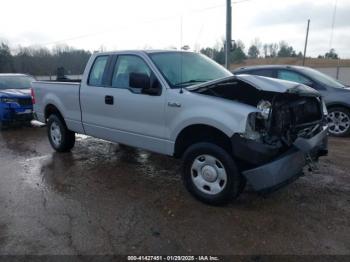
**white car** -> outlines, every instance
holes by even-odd
[[[256,191],[268,191],[279,187],[291,181],[300,175],[307,161],[312,161],[327,153],[327,138],[326,109],[318,92],[304,85],[291,82],[250,75],[234,76],[224,68],[205,56],[196,53],[175,51],[125,51],[93,54],[87,65],[81,83],[33,82],[35,101],[34,109],[38,120],[48,124],[48,137],[53,148],[59,152],[69,151],[74,145],[76,132],[114,142],[120,143],[183,159],[183,176],[185,185],[194,196],[208,204],[221,204],[237,197],[242,191],[247,180]]]

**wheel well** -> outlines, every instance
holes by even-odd
[[[57,107],[51,104],[48,104],[45,109],[45,121],[47,121],[47,120],[50,116],[50,115],[54,114],[56,115],[64,121],[64,119],[62,115],[58,109],[57,108]]]
[[[208,142],[213,143],[225,149],[228,153],[232,153],[232,148],[230,138],[224,133],[218,129],[211,126],[201,124],[192,125],[187,127],[183,129],[177,137],[175,144],[174,157],[178,158],[182,156],[182,155],[189,146],[195,143],[202,142]]]
[[[350,110],[350,106],[349,106],[342,104],[329,104],[331,105],[327,105],[327,108],[328,110],[332,108],[340,107],[344,108],[348,110]]]

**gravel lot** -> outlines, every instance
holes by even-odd
[[[330,139],[330,155],[322,159],[319,172],[306,175],[287,187],[267,196],[263,197],[247,190],[236,202],[224,207],[211,207],[194,200],[183,187],[179,173],[180,162],[170,158],[136,149],[128,148],[80,135],[72,153],[58,154],[53,152],[46,137],[46,128],[24,128],[0,132],[0,254],[209,254],[350,254],[350,139]]]

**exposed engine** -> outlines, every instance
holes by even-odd
[[[323,111],[321,98],[316,96],[306,96],[302,94],[294,93],[281,93],[259,90],[248,84],[239,80],[220,83],[196,92],[204,94],[221,97],[251,105],[260,110],[250,114],[248,120],[246,133],[242,135],[249,139],[262,142],[270,145],[281,146],[289,146],[294,142],[297,137],[310,137],[321,128],[324,113]]]
[[[264,142],[270,144],[276,143],[279,140],[289,147],[294,142],[297,137],[302,137],[307,138],[312,136],[315,132],[319,131],[323,117],[320,97],[305,97],[293,94],[279,94],[272,97],[271,102],[268,100],[262,100],[259,104],[265,107],[260,106],[261,113],[255,114],[250,117],[249,124],[253,126],[252,129],[260,134],[260,139]],[[267,110],[269,106],[271,110]]]

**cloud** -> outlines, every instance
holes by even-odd
[[[273,9],[269,12],[262,12],[258,13],[252,20],[255,26],[269,26],[287,24],[294,24],[292,25],[305,24],[307,19],[311,19],[311,25],[313,29],[317,29],[330,28],[331,26],[334,6],[330,4],[324,4],[318,5],[314,3],[310,2],[299,2],[299,3],[287,6],[280,8]],[[338,28],[350,27],[350,21],[349,17],[350,11],[350,5],[338,5],[337,7],[335,23],[335,27]]]

